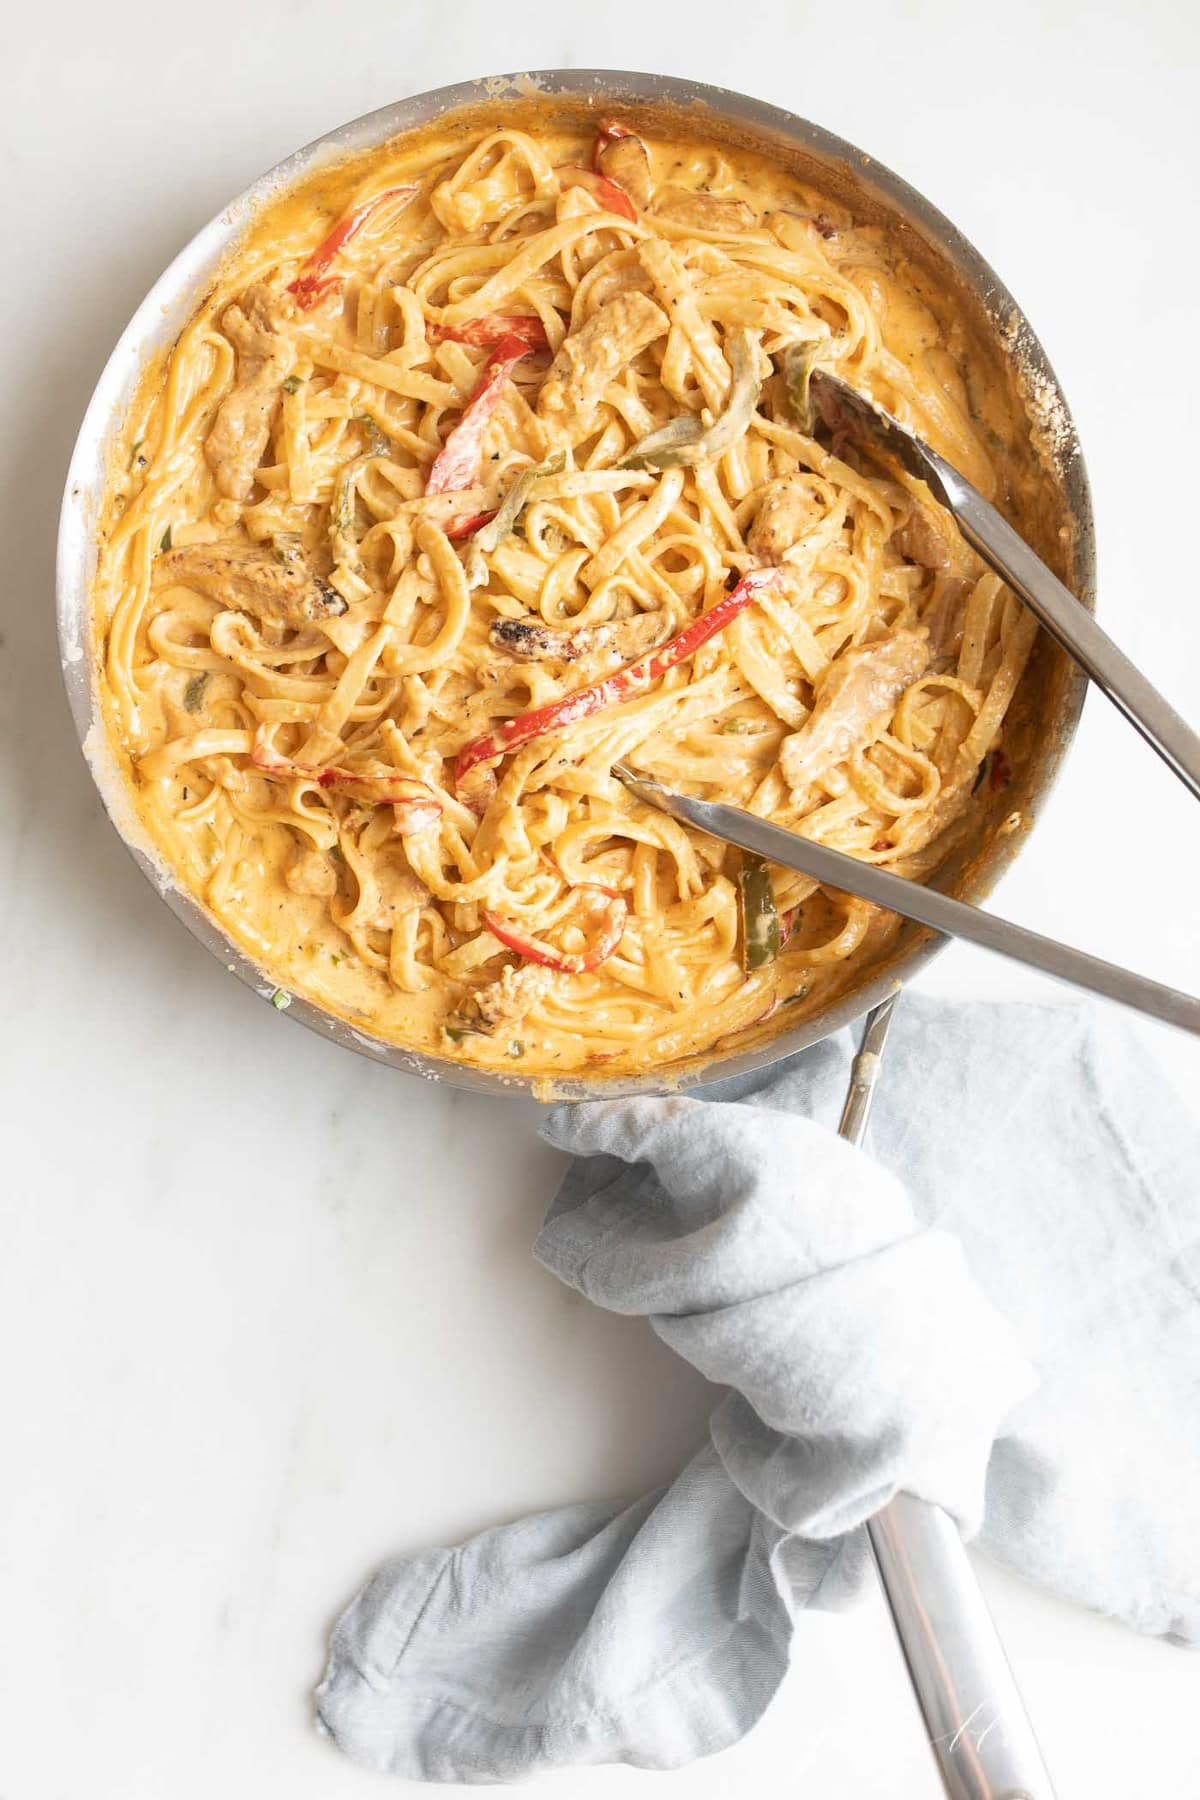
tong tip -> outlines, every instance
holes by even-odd
[[[922,440],[869,397],[841,378],[824,369],[816,369],[811,376],[811,390],[815,406],[824,422],[834,431],[841,430],[866,438],[895,457],[907,472],[926,482],[939,495],[942,482],[929,450]]]

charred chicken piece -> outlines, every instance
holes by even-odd
[[[347,602],[334,588],[315,576],[302,560],[282,560],[276,552],[256,545],[222,541],[181,546],[161,554],[155,566],[159,576],[193,588],[227,609],[248,612],[261,619],[300,629],[347,612]]]
[[[518,661],[539,661],[555,659],[574,661],[602,654],[612,654],[622,661],[634,658],[653,648],[667,635],[668,623],[661,612],[646,612],[628,618],[570,630],[557,630],[537,620],[499,618],[493,621],[488,635],[492,646]]]

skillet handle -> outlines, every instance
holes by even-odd
[[[953,1520],[941,1508],[901,1492],[866,1525],[884,1593],[948,1800],[1053,1800],[1054,1791],[995,1626]]]
[[[867,1523],[868,1537],[897,1636],[948,1800],[1054,1800],[1054,1791],[997,1632],[955,1524],[942,1508],[902,1492]],[[869,1014],[839,1127],[841,1134],[854,1144],[862,1143],[888,1029],[897,998],[895,994]]]

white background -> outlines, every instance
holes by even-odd
[[[533,1267],[527,1250],[560,1164],[536,1139],[533,1106],[482,1101],[406,1081],[302,1033],[223,974],[158,903],[106,824],[75,748],[58,678],[51,615],[53,527],[71,439],[107,351],[150,281],[199,225],[265,166],[334,124],[404,94],[476,74],[561,65],[629,66],[723,82],[826,123],[904,174],[958,222],[1009,283],[1041,334],[1076,411],[1096,492],[1103,615],[1131,653],[1180,705],[1199,712],[1196,556],[1199,10],[1187,0],[1113,4],[751,6],[367,0],[330,1],[24,5],[6,26],[2,79],[3,607],[3,1184],[0,1259],[0,1791],[1,1800],[353,1800],[386,1790],[314,1737],[309,1701],[331,1615],[379,1558],[563,1500],[637,1492],[674,1472],[698,1441],[709,1396],[640,1326],[598,1316]],[[1195,812],[1146,750],[1093,698],[1059,794],[999,898],[1013,916],[1184,986],[1198,987]],[[667,1777],[601,1769],[551,1777],[546,1797],[790,1795],[917,1800],[937,1790],[879,1602],[807,1629],[796,1669],[761,1728],[723,1757]],[[1195,1661],[1038,1595],[986,1566],[982,1572],[1065,1800],[1198,1794]],[[926,980],[941,992],[1043,992],[1040,981],[955,948]],[[1195,1046],[1150,1026],[1166,1079],[1195,1082]]]

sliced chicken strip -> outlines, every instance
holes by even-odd
[[[890,540],[893,548],[908,561],[935,572],[950,571],[954,566],[954,559],[949,545],[929,515],[922,508],[914,506],[909,518],[894,531]]]
[[[178,547],[162,554],[154,564],[158,577],[186,585],[231,610],[250,612],[258,618],[299,628],[346,613],[348,602],[329,585],[312,574],[303,562],[282,562],[274,552],[254,545],[220,541]]]
[[[962,642],[966,603],[970,585],[966,580],[953,576],[944,576],[935,581],[934,599],[922,617],[929,634],[931,654],[934,658],[957,655]]]
[[[757,214],[746,202],[693,191],[687,188],[668,185],[658,191],[652,212],[677,224],[714,232],[742,232],[753,228],[757,222]]]
[[[622,136],[608,139],[601,144],[596,156],[599,172],[619,185],[629,196],[640,210],[644,211],[649,207],[653,191],[651,170],[647,149],[641,138],[631,132]]]
[[[635,290],[617,295],[563,341],[541,388],[538,403],[538,414],[549,423],[560,424],[570,433],[592,429],[594,411],[608,386],[639,352],[669,331],[668,315],[647,295]]]
[[[473,1002],[482,1028],[491,1033],[518,1025],[535,1002],[554,988],[559,978],[557,970],[531,963],[506,969],[500,978],[473,996]]]
[[[668,635],[670,622],[661,610],[568,631],[556,630],[537,620],[499,618],[493,621],[488,635],[492,646],[518,661],[537,661],[555,659],[573,661],[603,653],[613,653],[622,661],[632,659],[652,649]]]
[[[778,565],[783,561],[786,553],[820,521],[826,509],[814,492],[808,479],[802,475],[794,474],[782,476],[767,483],[747,539],[748,548],[763,561]]]
[[[237,351],[237,378],[234,386],[222,401],[203,448],[220,493],[228,499],[243,500],[248,496],[261,463],[280,404],[282,385],[295,363],[295,346],[278,328],[293,305],[286,297],[274,296],[260,283],[249,288],[240,302],[228,307],[221,321],[223,331]]]
[[[929,644],[924,630],[903,630],[881,641],[844,652],[818,679],[814,708],[801,730],[785,739],[780,747],[779,766],[796,802],[821,775],[873,741],[884,728],[902,694],[929,666]]]

